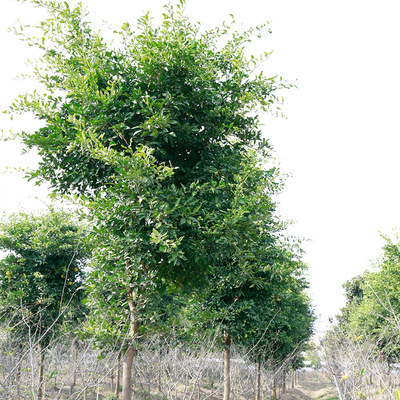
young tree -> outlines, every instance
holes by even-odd
[[[33,72],[46,93],[23,96],[10,107],[12,112],[33,112],[43,123],[43,127],[35,132],[22,132],[20,137],[27,148],[35,148],[41,157],[38,169],[29,174],[32,179],[49,181],[56,192],[63,193],[75,192],[87,205],[102,245],[96,255],[96,265],[101,268],[110,262],[117,267],[112,271],[107,270],[108,277],[116,282],[119,293],[114,293],[117,298],[124,297],[121,318],[130,318],[130,341],[124,357],[125,382],[123,400],[130,399],[130,373],[142,309],[155,289],[169,287],[181,289],[205,280],[206,274],[217,258],[213,233],[231,204],[235,175],[240,172],[249,147],[261,152],[268,152],[268,144],[262,136],[255,110],[268,111],[277,101],[276,90],[287,86],[279,79],[265,77],[262,72],[256,74],[256,66],[264,59],[246,58],[244,49],[247,43],[260,34],[263,26],[243,32],[232,32],[225,26],[202,33],[199,24],[191,24],[182,12],[183,2],[177,4],[177,11],[167,6],[162,25],[153,28],[148,14],[139,19],[136,32],[126,23],[121,28],[116,46],[107,44],[85,19],[86,15],[80,6],[72,10],[68,4],[45,0],[30,0],[33,4],[43,7],[49,12],[49,19],[39,24],[39,33],[16,29],[16,33],[30,44],[41,49],[43,55]]]
[[[347,303],[338,319],[342,322],[342,328],[348,331],[350,335],[367,336],[374,339],[381,352],[381,356],[385,358],[389,364],[399,356],[398,344],[400,340],[399,330],[400,326],[398,318],[400,311],[400,247],[398,234],[396,232],[393,238],[383,236],[386,241],[381,257],[374,264],[374,270],[365,272],[361,277],[357,277],[344,285],[347,290]]]
[[[339,324],[328,332],[325,342],[327,357],[332,365],[331,369],[333,373],[339,370],[345,371],[340,382],[336,379],[337,391],[349,391],[354,393],[343,395],[349,398],[359,396],[361,392],[365,398],[372,389],[373,381],[378,382],[382,397],[384,390],[388,392],[387,397],[394,396],[393,390],[390,386],[391,366],[398,361],[399,356],[400,330],[399,318],[400,308],[399,284],[400,270],[400,249],[398,233],[396,232],[393,238],[383,236],[386,241],[382,254],[373,265],[373,269],[352,279],[344,284],[347,302],[338,317]],[[365,371],[364,375],[359,373],[359,371]]]
[[[301,275],[304,270],[304,266],[300,261],[293,258],[288,251],[289,258],[286,261],[287,268],[282,276],[281,281],[278,285],[280,289],[276,296],[277,303],[279,306],[279,312],[272,322],[266,335],[262,337],[258,344],[258,348],[255,348],[255,359],[263,363],[267,362],[280,368],[283,379],[283,389],[286,371],[289,366],[299,364],[298,360],[305,349],[313,332],[313,324],[315,320],[315,315],[309,298],[305,292],[309,285]]]
[[[83,318],[82,307],[83,292],[81,288],[84,274],[83,269],[89,251],[85,244],[84,230],[69,213],[50,208],[48,212],[35,215],[27,213],[13,214],[7,219],[0,222],[0,248],[4,253],[4,258],[0,260],[0,317],[8,322],[16,338],[21,336],[21,340],[41,349],[41,359],[39,371],[39,386],[38,399],[43,397],[42,387],[45,349],[51,338],[58,333],[63,324],[74,324]]]
[[[301,351],[299,344],[310,337],[314,318],[310,303],[304,292],[307,285],[302,275],[306,266],[300,262],[299,257],[284,241],[284,226],[274,214],[275,208],[273,197],[281,189],[281,182],[276,169],[266,170],[254,152],[249,152],[243,163],[242,172],[236,175],[233,185],[234,193],[231,204],[220,223],[214,226],[215,244],[215,251],[219,256],[209,274],[209,286],[201,291],[198,302],[194,304],[191,312],[196,320],[202,315],[201,328],[207,327],[220,336],[224,353],[225,369],[224,400],[228,400],[230,395],[230,347],[232,342],[252,354],[257,361],[271,357],[271,351],[276,358],[279,352],[282,359],[295,350]]]

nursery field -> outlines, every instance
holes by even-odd
[[[400,231],[384,237],[382,252],[368,270],[344,283],[346,303],[317,344],[313,334],[319,318],[313,301],[303,239],[292,235],[290,221],[282,217],[278,199],[287,177],[277,161],[263,116],[282,116],[283,93],[297,85],[263,67],[271,53],[250,45],[272,33],[267,23],[248,27],[225,21],[211,29],[189,19],[183,0],[165,4],[158,26],[149,13],[121,26],[96,28],[84,6],[56,0],[21,0],[29,13],[38,8],[42,21],[19,21],[9,30],[36,51],[21,78],[29,78],[28,93],[21,94],[2,112],[19,121],[21,114],[30,115],[39,125],[18,126],[7,134],[0,125],[0,141],[17,140],[22,153],[32,153],[39,160],[20,170],[27,179],[53,192],[40,209],[0,214],[0,400],[272,400],[281,399],[400,400]],[[318,196],[310,196],[305,187],[300,196],[310,204],[330,210]],[[332,258],[324,251],[320,268],[341,277],[325,260]],[[340,232],[349,230],[345,219],[340,224]]]

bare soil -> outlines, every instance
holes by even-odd
[[[326,379],[315,381],[305,381],[299,382],[295,389],[289,389],[286,394],[282,396],[282,400],[311,400],[315,399],[322,400],[334,400],[338,399],[337,394],[334,387],[331,382]]]

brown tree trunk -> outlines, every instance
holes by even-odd
[[[229,400],[230,396],[230,353],[231,339],[229,333],[225,333],[224,340],[223,339],[224,349],[224,385],[223,400]]]
[[[138,332],[139,324],[135,317],[136,305],[132,298],[133,289],[129,287],[128,294],[128,301],[130,312],[130,333],[129,344],[126,352],[124,356],[123,365],[123,375],[122,384],[123,388],[122,395],[122,400],[131,400],[132,396],[132,388],[131,384],[132,376],[132,366],[134,358],[136,351],[135,340]]]
[[[292,389],[294,389],[296,385],[296,371],[294,370],[292,370]]]
[[[120,387],[120,367],[121,355],[121,351],[119,351],[118,354],[117,358],[116,375],[116,381],[115,392],[115,396],[118,400],[119,399]]]
[[[286,372],[285,367],[282,371],[282,394],[285,394],[286,392]]]
[[[44,351],[45,350],[40,347],[39,346],[40,352],[40,362],[39,369],[38,388],[38,400],[42,400],[43,398],[43,388],[44,368],[44,360],[45,356]]]
[[[274,374],[272,388],[272,397],[273,399],[277,399],[277,389],[276,391],[277,384],[276,371]]]
[[[257,363],[257,372],[256,389],[256,396],[255,400],[261,400],[261,365],[260,358]]]

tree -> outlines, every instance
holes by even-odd
[[[118,299],[124,292],[121,318],[130,318],[130,340],[126,350],[124,362],[125,380],[123,399],[130,399],[130,371],[143,308],[155,289],[185,289],[204,280],[217,257],[213,240],[213,226],[221,220],[234,195],[233,184],[249,148],[266,153],[269,147],[260,130],[256,110],[268,111],[277,101],[276,90],[290,85],[255,72],[255,68],[266,57],[246,59],[245,45],[262,32],[263,26],[243,32],[231,32],[227,25],[202,33],[199,24],[191,24],[183,14],[183,1],[177,5],[177,11],[167,6],[162,25],[153,28],[148,14],[139,19],[136,33],[127,23],[122,26],[116,47],[106,43],[85,19],[86,15],[80,6],[72,10],[68,4],[44,0],[29,1],[46,9],[51,16],[38,27],[39,33],[16,29],[16,33],[30,44],[42,50],[43,56],[33,72],[46,93],[23,96],[11,106],[11,112],[32,112],[45,126],[34,132],[22,132],[20,137],[27,148],[35,148],[41,157],[38,169],[30,173],[30,178],[49,182],[58,193],[76,193],[87,206],[102,246],[95,256],[97,266],[116,265],[116,269],[108,272],[109,278],[118,282]]]
[[[0,262],[0,318],[8,322],[15,336],[41,349],[41,359],[39,373],[39,387],[38,398],[41,399],[43,395],[42,390],[44,351],[53,336],[59,333],[64,323],[72,326],[83,319],[82,306],[83,292],[81,288],[83,282],[85,262],[88,256],[88,249],[85,244],[84,229],[69,213],[50,208],[48,212],[36,215],[27,213],[13,214],[0,223],[0,248],[4,253],[4,257]]]
[[[295,366],[300,364],[301,354],[307,347],[308,342],[313,332],[313,324],[315,320],[315,315],[310,300],[305,291],[309,285],[301,275],[305,267],[302,262],[291,256],[286,261],[287,268],[282,276],[282,280],[279,284],[280,291],[275,295],[278,296],[279,312],[273,320],[269,329],[269,334],[262,338],[259,344],[259,348],[255,352],[258,357],[259,362],[266,363],[268,360],[272,365],[280,367],[284,380],[287,368]],[[289,256],[291,252],[286,253]]]
[[[383,236],[386,242],[381,256],[373,265],[373,270],[365,272],[361,277],[357,277],[352,280],[353,284],[346,286],[353,290],[341,315],[345,327],[351,334],[362,337],[366,335],[374,339],[381,352],[381,356],[390,364],[399,354],[399,345],[400,341],[398,319],[400,311],[399,281],[400,273],[400,247],[398,234],[396,231],[393,237]]]
[[[359,275],[346,282],[341,286],[345,289],[346,305],[341,310],[338,316],[339,323],[344,327],[349,321],[351,315],[354,310],[359,306],[362,301],[364,294],[363,286],[365,282],[365,279],[363,275]]]
[[[221,338],[220,342],[224,351],[225,369],[225,378],[224,399],[228,400],[230,395],[230,347],[232,343],[250,353],[257,362],[271,357],[271,352],[278,362],[292,352],[303,350],[299,345],[310,337],[314,318],[310,303],[304,292],[307,285],[302,275],[306,266],[300,261],[294,245],[289,246],[285,241],[285,225],[275,215],[275,204],[272,198],[281,190],[282,182],[276,169],[267,170],[255,153],[249,152],[243,162],[241,173],[236,175],[232,188],[234,195],[219,224],[214,225],[215,251],[219,256],[208,276],[209,286],[202,289],[198,295],[199,299],[188,312],[200,323],[199,330],[209,329]]]
[[[293,360],[300,355],[312,333],[312,328],[315,317],[309,300],[304,291],[307,287],[307,283],[299,276],[292,276],[299,273],[304,267],[292,260],[285,262],[276,260],[273,264],[261,264],[246,265],[245,269],[233,263],[214,270],[210,275],[212,282],[202,295],[200,301],[194,303],[191,313],[199,331],[210,330],[220,338],[219,344],[224,353],[224,374],[225,378],[224,399],[230,399],[230,349],[232,342],[239,348],[244,349],[259,367],[269,361],[276,366],[280,365],[289,358]]]

